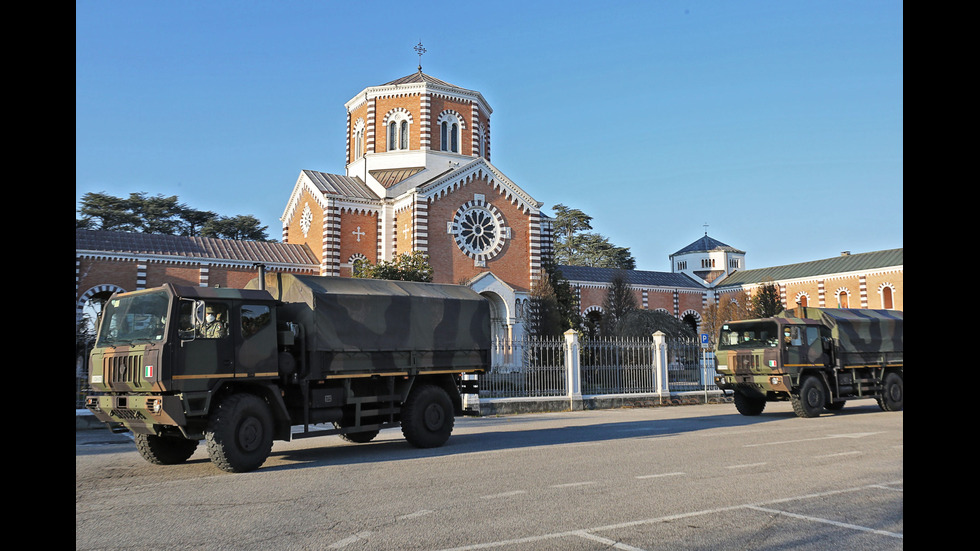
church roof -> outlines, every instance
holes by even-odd
[[[710,237],[706,233],[705,235],[687,246],[674,253],[671,257],[682,254],[697,252],[706,252],[718,250],[744,254],[744,251],[741,251]]]
[[[177,256],[183,258],[192,258],[246,262],[260,262],[282,265],[308,265],[315,268],[320,264],[306,245],[253,241],[167,235],[147,233],[76,229],[76,252],[99,253],[115,253],[125,255],[152,256]]]
[[[404,180],[413,176],[424,170],[426,167],[412,167],[408,168],[401,168],[387,169],[371,170],[370,173],[381,185],[387,189],[399,183]]]
[[[622,274],[628,284],[638,286],[681,287],[703,289],[704,286],[683,273],[631,270],[566,265],[562,265],[557,267],[566,280],[573,282],[588,282],[608,285],[618,273]]]
[[[824,259],[794,264],[740,271],[734,273],[724,280],[719,287],[761,283],[772,280],[777,281],[797,279],[837,273],[845,273],[883,268],[903,266],[903,248],[845,255]]]
[[[461,87],[451,84],[427,74],[423,73],[420,68],[418,72],[388,82],[382,85],[383,86],[420,83],[437,85],[462,89]]]
[[[380,198],[368,188],[359,178],[321,172],[310,170],[303,170],[303,172],[317,188],[322,193],[333,195],[338,195],[350,198],[376,200]]]

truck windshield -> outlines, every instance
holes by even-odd
[[[153,291],[113,298],[104,305],[100,327],[96,346],[116,346],[133,344],[139,342],[156,342],[164,338],[170,300],[164,291]]]
[[[778,343],[778,328],[776,322],[755,322],[731,323],[723,325],[720,335],[718,348],[722,350],[729,349],[775,347]]]

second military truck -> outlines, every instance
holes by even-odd
[[[464,414],[462,394],[477,392],[473,375],[489,370],[490,320],[488,301],[469,288],[452,285],[269,273],[263,273],[243,289],[207,288],[167,284],[157,288],[116,294],[105,305],[90,364],[90,385],[96,392],[85,401],[95,416],[115,430],[131,430],[141,456],[156,465],[186,462],[203,439],[212,462],[224,471],[241,472],[258,469],[271,453],[272,441],[335,434],[354,442],[369,442],[381,429],[399,426],[408,442],[418,447],[438,447],[449,439],[456,415]]]
[[[823,411],[840,409],[848,399],[875,398],[882,409],[888,411],[902,410],[904,401],[903,312],[890,310],[838,309],[803,307],[783,312],[772,318],[727,322],[721,329],[716,351],[717,369],[716,383],[719,388],[733,391],[736,409],[743,415],[760,415],[769,401],[791,401],[796,414],[801,417],[816,417]]]

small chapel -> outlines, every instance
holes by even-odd
[[[318,261],[321,275],[350,276],[357,259],[372,263],[395,260],[400,254],[419,251],[428,255],[435,282],[469,285],[491,301],[495,335],[510,338],[520,331],[520,307],[527,301],[532,282],[541,274],[543,257],[550,253],[551,219],[540,211],[543,205],[491,163],[491,107],[481,93],[451,84],[422,72],[421,65],[416,73],[382,84],[365,88],[346,103],[346,171],[341,175],[302,169],[287,200],[282,219],[282,243],[306,245]]]

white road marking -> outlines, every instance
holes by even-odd
[[[812,441],[816,441],[841,438],[853,438],[851,439],[862,438],[880,433],[876,432],[871,432],[869,433],[862,433],[840,434],[830,435],[822,437],[772,442],[753,444],[747,444],[743,447],[757,447],[775,445],[781,445]]]
[[[756,510],[773,514],[810,521],[823,523],[845,528],[877,534],[900,539],[903,539],[903,534],[865,527],[857,525],[816,517],[761,507],[748,505],[748,509]]]
[[[586,481],[584,482],[579,482],[559,484],[550,486],[553,488],[565,488],[583,486],[592,485],[598,483],[594,481]]]
[[[671,473],[654,474],[648,475],[644,475],[636,476],[637,479],[646,479],[666,477],[673,476],[682,476],[687,473],[681,472],[669,472]]]
[[[528,493],[524,490],[516,490],[513,491],[496,494],[481,496],[482,499],[493,499],[506,497],[510,497]]]
[[[644,551],[600,536],[594,533],[664,522],[743,509],[755,510],[773,514],[778,514],[803,520],[830,524],[835,526],[867,532],[894,538],[903,539],[903,534],[881,530],[845,523],[791,513],[762,506],[864,490],[872,488],[898,491],[902,490],[889,487],[888,484],[901,484],[900,480],[882,484],[874,484],[852,488],[779,499],[761,503],[737,505],[697,511],[603,526],[520,538],[475,544],[447,549],[441,551],[470,551],[519,545],[554,539],[577,537],[591,540],[626,551]]]
[[[725,468],[732,469],[736,469],[756,467],[763,466],[767,464],[766,462],[761,462],[757,463],[746,464],[730,465]]]
[[[334,543],[327,548],[330,549],[340,549],[346,547],[359,541],[363,539],[367,539],[371,535],[371,531],[364,531]]]

